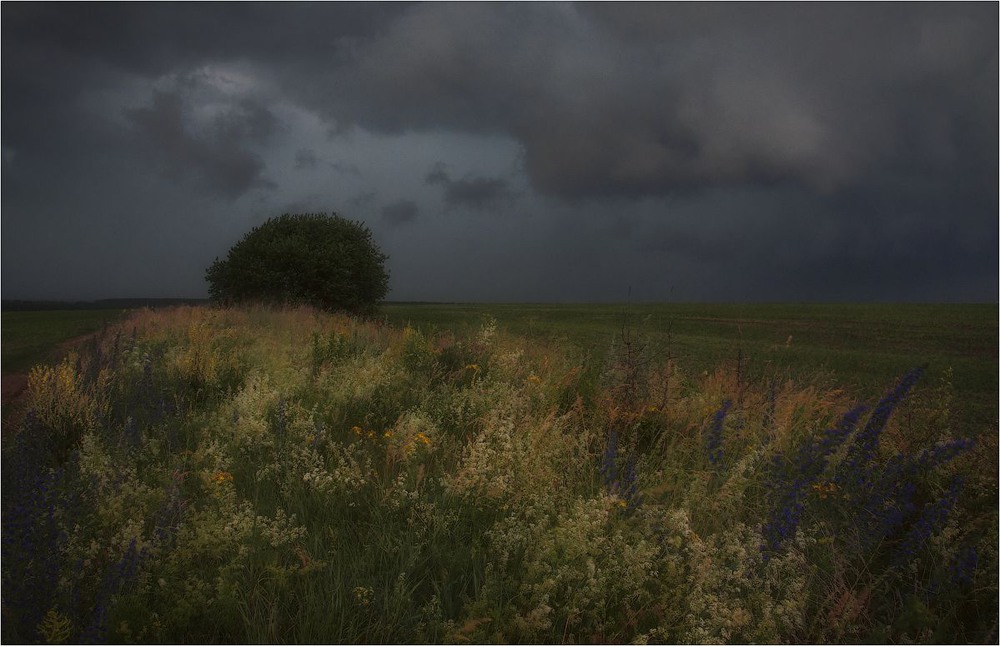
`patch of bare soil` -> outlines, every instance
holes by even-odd
[[[2,375],[2,404],[5,405],[19,401],[26,392],[28,379],[28,375],[24,373],[10,373]],[[55,345],[54,354],[60,360],[72,350],[99,334],[99,332],[94,332],[65,340]]]
[[[6,405],[17,400],[23,395],[26,390],[28,378],[27,374],[20,373],[2,374],[2,404]]]

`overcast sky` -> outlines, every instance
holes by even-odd
[[[85,3],[2,4],[2,297],[56,299],[206,296],[205,269],[255,225],[286,212],[334,212],[366,223],[389,260],[391,300],[506,301],[625,301],[708,300],[992,301],[998,299],[998,3],[563,4]]]

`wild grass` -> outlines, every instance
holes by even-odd
[[[36,364],[54,360],[53,346],[69,339],[100,330],[102,326],[122,317],[123,310],[99,310],[6,312],[2,313],[2,367],[4,373],[26,372]]]
[[[492,317],[511,334],[580,348],[599,360],[620,335],[626,317],[633,331],[659,360],[671,359],[688,374],[698,374],[740,360],[743,375],[760,380],[776,375],[812,383],[825,376],[828,387],[842,388],[859,401],[877,398],[887,384],[917,365],[928,364],[925,378],[934,381],[949,377],[960,405],[954,412],[963,424],[978,427],[991,424],[996,420],[998,383],[998,309],[996,304],[705,303],[623,304],[401,304],[384,305],[385,319],[394,324],[457,331],[474,329],[484,317]]]
[[[706,642],[991,641],[997,637],[997,430],[956,426],[948,379],[929,380],[917,369],[885,384],[882,398],[858,403],[824,379],[750,379],[730,365],[691,374],[627,335],[598,361],[575,346],[511,335],[489,319],[466,332],[430,331],[319,313],[311,310],[179,308],[134,313],[55,366],[37,366],[3,446],[3,637],[5,641],[256,642]]]

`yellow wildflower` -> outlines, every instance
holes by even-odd
[[[835,483],[830,482],[828,483],[817,483],[812,485],[812,489],[818,494],[821,499],[825,499],[837,491],[837,487]]]
[[[383,433],[383,437],[386,438],[391,438],[392,436],[392,432],[387,430]]]
[[[478,365],[479,364],[469,364],[466,366],[466,370],[471,370],[474,372],[478,372],[480,369]]]
[[[212,480],[216,483],[220,485],[233,480],[233,475],[229,472],[221,471],[216,473],[212,476]]]
[[[360,437],[363,431],[363,429],[359,426],[354,426],[350,429],[356,436]]]
[[[541,382],[541,378],[536,375],[533,374],[528,377],[529,382],[537,384]]]
[[[431,445],[431,440],[427,435],[422,432],[418,432],[415,436],[415,439],[425,445]]]

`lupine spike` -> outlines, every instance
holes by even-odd
[[[956,475],[951,480],[949,488],[941,498],[935,502],[927,504],[919,517],[895,552],[893,559],[893,567],[900,567],[913,560],[924,543],[945,523],[961,492],[964,487],[964,478],[960,475]]]
[[[723,427],[725,419],[732,404],[732,400],[726,399],[722,404],[718,411],[714,414],[712,422],[706,431],[705,440],[709,462],[714,466],[719,465],[723,459],[723,450],[722,446],[723,436]]]
[[[618,477],[617,466],[616,462],[618,457],[617,436],[616,430],[612,429],[610,433],[607,446],[602,457],[601,473],[603,474],[605,484],[610,490],[617,485]]]
[[[873,410],[867,424],[855,437],[844,460],[841,464],[836,477],[837,484],[842,487],[848,487],[859,484],[877,450],[881,433],[892,413],[923,373],[924,366],[912,370],[904,376],[896,386],[880,400]]]
[[[855,427],[863,411],[864,407],[857,407],[844,414],[837,426],[826,431],[822,438],[808,443],[801,447],[793,461],[787,462],[781,454],[775,456],[774,465],[775,477],[770,487],[775,493],[776,503],[768,520],[761,529],[764,540],[762,550],[766,553],[777,551],[787,541],[795,536],[803,509],[803,502],[810,486],[820,478],[826,469],[828,459]],[[790,469],[793,477],[789,483],[786,469]]]

